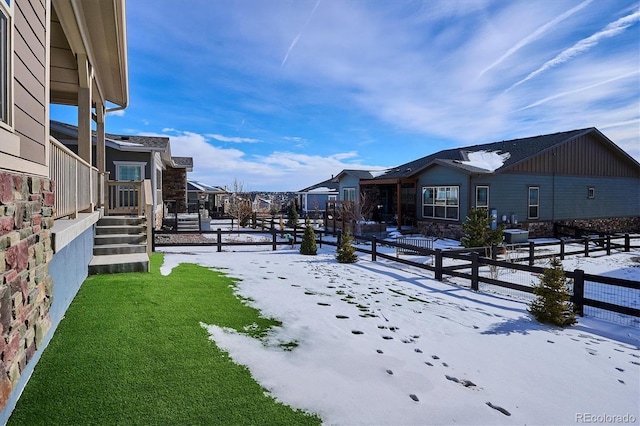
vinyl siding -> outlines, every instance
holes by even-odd
[[[489,208],[498,210],[498,216],[515,214],[520,222],[527,221],[528,207],[528,187],[537,185],[540,189],[539,221],[640,216],[640,179],[575,176],[563,176],[523,174],[500,174],[502,175],[478,176],[472,177],[472,204],[474,201],[475,187],[479,185],[489,185]],[[595,199],[587,199],[588,187],[595,187]]]
[[[39,164],[46,164],[47,120],[46,72],[45,68],[46,58],[46,23],[47,19],[45,6],[39,0],[17,0],[15,4],[14,27],[14,45],[15,49],[14,64],[14,72],[15,80],[14,89],[15,111],[14,123],[16,133],[20,138],[20,157]]]
[[[426,186],[459,186],[459,220],[463,222],[470,207],[469,200],[469,176],[465,173],[458,170],[446,167],[435,166],[428,169],[419,175],[416,188],[417,202],[417,218],[423,218],[422,203],[422,188]]]

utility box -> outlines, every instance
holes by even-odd
[[[512,229],[507,229],[503,231],[504,241],[505,244],[511,244],[528,243],[528,230]]]

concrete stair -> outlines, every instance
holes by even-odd
[[[96,233],[94,241],[93,257],[89,265],[89,275],[131,272],[149,272],[149,258],[147,254],[146,239],[146,225],[144,217],[118,216],[108,216],[100,219],[96,225]]]
[[[199,224],[199,220],[197,215],[187,215],[183,216],[179,215],[178,217],[177,230],[180,232],[192,232],[199,233],[200,231]]]

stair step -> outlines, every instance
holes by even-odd
[[[145,232],[145,226],[139,225],[97,225],[96,228],[96,235],[117,234],[141,234]]]
[[[88,271],[89,275],[122,273],[131,272],[149,272],[149,259],[146,253],[142,254],[138,253],[136,254],[124,254],[106,255],[94,256],[89,264]]]
[[[139,225],[143,225],[145,221],[145,218],[136,216],[105,216],[100,218],[96,226],[104,226]]]
[[[106,255],[125,254],[142,253],[146,253],[147,248],[145,244],[103,244],[94,246],[93,253],[94,256]]]
[[[105,235],[96,235],[94,238],[94,246],[109,244],[138,244],[146,242],[146,234],[107,234]]]

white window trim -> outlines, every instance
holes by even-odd
[[[356,196],[357,198],[357,192],[355,187],[344,187],[342,191],[343,201],[357,201]],[[344,196],[348,193],[351,193],[349,192],[353,192],[353,199],[348,199]]]
[[[475,207],[478,208],[478,207],[485,208],[489,209],[490,203],[490,190],[488,185],[477,185],[476,188]],[[479,200],[478,194],[478,190],[481,188],[486,188],[487,194],[487,199],[486,206],[479,206],[478,203],[478,198]]]
[[[527,196],[527,215],[528,219],[539,219],[540,213],[540,190],[539,186],[530,186],[528,187]],[[535,189],[537,192],[537,197],[536,204],[531,204],[531,199],[530,194],[532,189]],[[536,210],[537,214],[535,217],[530,215],[531,209],[531,207],[536,207]]]
[[[457,185],[440,185],[438,186],[423,186],[421,191],[422,195],[421,203],[422,209],[422,217],[426,218],[442,220],[456,221],[460,221],[460,187]],[[456,188],[458,196],[456,205],[447,205],[446,190],[451,188]],[[434,189],[434,198],[433,204],[426,204],[424,201],[424,194],[426,189]],[[435,207],[444,207],[445,210],[444,217],[435,216]],[[451,218],[447,217],[447,211],[449,208],[453,208],[457,209],[457,213],[456,218]],[[424,206],[433,206],[434,216],[424,215]],[[445,198],[439,197],[440,192],[444,190]]]
[[[14,127],[13,125],[14,115],[14,83],[14,65],[13,56],[14,46],[13,25],[14,7],[13,2],[8,3],[6,0],[0,0],[0,11],[6,16],[7,20],[7,83],[6,81],[7,88],[7,117],[6,121],[0,121],[0,131],[2,128],[13,132]],[[1,85],[5,82],[0,82]]]
[[[116,180],[120,180],[119,171],[119,166],[123,165],[124,166],[137,166],[141,167],[141,179],[144,180],[145,178],[145,171],[147,163],[148,162],[141,162],[121,161],[114,161],[115,168],[116,174]]]

